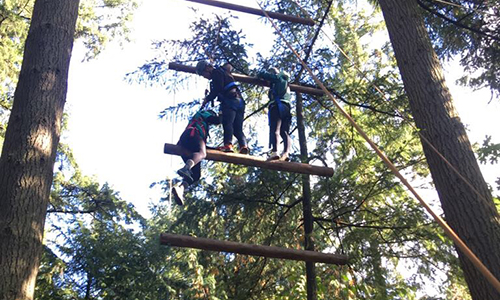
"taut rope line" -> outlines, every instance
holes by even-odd
[[[395,166],[385,155],[356,122],[340,105],[333,96],[318,78],[314,74],[310,68],[304,63],[300,56],[283,36],[278,28],[257,0],[255,0],[267,18],[286,44],[288,48],[292,51],[302,65],[308,72],[317,84],[332,101],[339,110],[348,120],[351,124],[372,148],[387,166],[401,181],[417,199],[421,204],[443,229],[448,236],[452,239],[457,246],[471,261],[474,265],[486,278],[493,286],[496,290],[500,292],[500,282],[468,247],[453,230],[429,205],[416,191],[404,177]]]

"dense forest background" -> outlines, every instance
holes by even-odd
[[[306,299],[305,265],[299,262],[204,252],[160,246],[157,239],[161,231],[249,243],[301,249],[304,244],[303,185],[310,184],[314,230],[312,236],[316,250],[344,254],[351,258],[348,266],[316,265],[317,299],[470,299],[454,246],[451,242],[338,112],[328,98],[317,98],[303,94],[301,98],[308,150],[306,157],[300,155],[297,118],[293,118],[294,155],[291,160],[330,165],[336,171],[332,178],[311,177],[307,182],[300,175],[203,161],[203,180],[190,190],[184,207],[173,206],[169,200],[172,174],[177,165],[167,158],[161,164],[170,178],[159,175],[152,185],[160,199],[128,199],[120,196],[120,191],[80,170],[70,147],[63,141],[59,146],[49,208],[44,250],[35,292],[35,299]],[[282,34],[307,61],[316,74],[335,93],[342,105],[395,164],[422,191],[428,190],[433,206],[439,209],[432,182],[381,13],[376,3],[344,1],[268,1],[267,9],[314,19],[324,29],[277,21]],[[253,75],[258,71],[273,66],[289,71],[297,84],[315,85],[277,34],[268,34],[272,41],[255,43],[255,31],[245,22],[250,19],[275,33],[267,20],[214,10],[218,14],[204,13],[205,7],[191,5],[195,8],[188,34],[182,38],[163,40],[159,35],[153,43],[151,53],[133,69],[118,75],[131,85],[165,91],[164,106],[155,112],[168,130],[163,139],[174,139],[178,132],[172,132],[170,126],[182,128],[187,117],[198,109],[206,82],[191,75],[166,70],[170,60],[194,66],[197,60],[209,58],[217,64],[230,62],[238,73]],[[498,102],[498,4],[486,1],[482,7],[473,1],[450,1],[461,5],[460,9],[427,1],[419,1],[434,46],[443,63],[453,58],[465,68],[460,83],[473,88],[490,88],[493,102]],[[76,36],[80,42],[80,59],[91,60],[100,55],[109,40],[127,45],[131,17],[137,6],[133,1],[103,1],[104,6],[97,8],[92,1],[82,1]],[[1,136],[5,131],[33,2],[6,1],[0,3],[2,42]],[[244,122],[253,155],[263,155],[267,148],[266,110],[259,110],[266,103],[266,89],[242,84],[247,104],[247,115],[256,112]],[[488,136],[474,147],[478,160],[484,164],[497,164],[500,146]],[[97,150],[103,133],[97,127],[89,138]],[[135,139],[142,133],[134,130],[118,137],[104,136],[108,139]],[[222,139],[219,128],[211,136],[208,144],[215,145]],[[148,213],[139,213],[133,203],[149,203]],[[490,185],[498,208],[499,181]],[[141,177],[125,160],[120,168]],[[109,122],[113,123],[113,114],[122,112],[118,107],[107,112]],[[160,143],[168,142],[145,132],[141,134]],[[138,96],[136,107],[151,100]],[[88,101],[107,101],[104,95]]]

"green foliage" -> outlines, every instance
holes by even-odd
[[[5,0],[0,2],[0,138],[3,138],[7,120],[12,104],[14,90],[17,83],[17,78],[21,68],[25,41],[28,33],[33,8],[35,0]],[[130,30],[128,26],[137,7],[137,0],[80,0],[79,16],[76,27],[75,38],[83,43],[87,50],[84,60],[88,60],[97,56],[112,39],[121,42],[127,41]]]
[[[42,254],[42,259],[37,278],[35,294],[35,299],[44,300],[53,300],[76,299],[77,294],[74,290],[74,285],[72,284],[65,283],[68,278],[64,278],[64,272],[67,267],[66,263],[61,259],[48,247],[44,246],[44,250]]]
[[[85,56],[85,60],[95,58],[105,47],[109,41],[116,40],[121,43],[129,41],[130,28],[128,26],[138,5],[137,0],[82,0],[80,5],[78,22],[76,28],[75,38],[82,41],[88,51]]]
[[[202,181],[186,190],[186,205],[171,207],[168,202],[171,181],[158,182],[165,192],[165,199],[151,208],[152,218],[145,220],[110,188],[80,174],[69,150],[62,147],[58,162],[62,168],[55,178],[49,212],[85,212],[89,214],[61,214],[50,218],[54,233],[58,233],[44,259],[38,290],[43,297],[58,299],[98,298],[105,299],[305,299],[306,293],[305,264],[300,262],[160,246],[157,237],[163,232],[298,249],[304,246],[301,175],[212,162],[202,162]],[[330,99],[303,95],[310,163],[327,163],[336,171],[332,178],[311,177],[312,207],[315,222],[313,236],[316,250],[349,255],[350,261],[346,267],[316,264],[318,299],[417,299],[417,294],[426,291],[423,281],[439,282],[441,296],[449,298],[458,295],[467,300],[467,292],[452,243],[407,193],[336,108]],[[386,43],[380,48],[369,44],[383,26],[378,11],[357,12],[350,1],[339,1],[330,8],[325,27],[333,31],[335,44],[349,54],[347,58],[321,34],[310,53],[308,63],[325,84],[335,92],[343,107],[404,173],[427,188],[428,172],[418,138],[410,123],[409,108],[390,48]],[[182,62],[212,59],[215,64],[231,61],[239,73],[251,73],[274,65],[289,71],[297,83],[313,84],[279,36],[271,53],[258,53],[257,66],[246,63],[248,45],[244,32],[233,29],[230,19],[216,16],[210,19],[203,18],[192,24],[193,36],[181,41],[155,42],[159,54],[128,76],[129,80],[149,84],[166,84],[171,91],[189,84],[188,76],[180,74],[172,76],[166,72],[168,59]],[[322,18],[328,3],[321,1],[302,1],[303,10],[293,1],[267,1],[268,9],[294,15],[309,15],[318,20]],[[286,39],[303,54],[307,53],[314,31],[301,25],[277,22]],[[264,89],[243,85],[248,115],[259,107],[259,100],[265,93]],[[160,114],[167,118],[175,114],[188,117],[199,104],[195,101],[164,109]],[[246,120],[246,128],[255,129],[266,117],[265,111],[258,111]],[[249,137],[255,155],[261,153],[258,132],[250,132]],[[213,131],[209,144],[217,144],[222,136],[220,129]],[[292,155],[292,160],[298,161],[298,155]],[[435,281],[444,276],[444,282]]]
[[[155,84],[165,85],[166,88],[173,91],[186,80],[186,76],[179,75],[174,78],[169,78],[167,73],[168,69],[168,61],[183,62],[206,60],[211,62],[215,65],[221,65],[228,62],[235,68],[235,71],[244,74],[248,72],[248,68],[246,48],[252,46],[244,41],[246,36],[240,31],[232,29],[229,17],[224,18],[216,16],[214,19],[208,19],[202,18],[192,24],[191,28],[193,35],[183,40],[166,41],[166,40],[154,42],[154,46],[157,54],[154,58],[143,65],[134,72],[127,74],[126,77],[130,82],[137,82],[150,85]]]
[[[461,58],[461,64],[471,74],[463,77],[460,82],[476,88],[489,87],[496,96],[500,96],[500,72],[500,4],[496,1],[451,0],[446,2],[423,0],[418,1],[423,10],[433,43],[438,55],[446,59],[459,54]]]
[[[478,158],[481,163],[485,164],[489,161],[490,164],[494,164],[497,163],[500,156],[500,143],[495,144],[491,143],[491,136],[486,136],[484,141],[483,142],[482,146],[475,145],[476,151],[477,155],[478,153]]]
[[[28,31],[30,18],[31,18],[34,1],[25,1],[7,0],[0,3],[0,78],[0,95],[5,94],[8,90],[14,86],[17,79],[17,75],[21,66],[24,44]]]
[[[314,238],[316,250],[348,254],[351,259],[348,268],[317,264],[318,299],[416,299],[416,292],[423,290],[422,278],[433,281],[437,274],[447,274],[449,282],[443,285],[443,295],[449,289],[463,286],[452,244],[430,220],[419,205],[409,197],[397,181],[338,111],[330,99],[304,96],[304,108],[311,158],[335,166],[335,177],[314,179],[312,183],[315,224]],[[323,38],[310,52],[308,63],[326,85],[335,91],[343,106],[397,166],[418,181],[429,175],[418,138],[409,124],[408,105],[390,48],[386,43],[380,50],[370,46],[369,39],[383,27],[377,11],[356,13],[348,3],[339,2],[330,9],[327,26],[334,29],[335,44],[349,54],[349,59]],[[187,192],[187,206],[174,209],[173,214],[177,219],[173,223],[153,221],[162,225],[161,231],[227,240],[292,248],[303,248],[303,241],[300,175],[223,164],[203,163],[204,180]],[[189,262],[183,270],[187,279],[196,284],[177,288],[178,293],[193,299],[203,298],[226,299],[300,299],[306,297],[304,265],[300,263],[235,255],[175,250]],[[156,43],[161,53],[170,52],[176,61],[194,61],[208,57],[219,63],[227,61],[227,52],[238,58],[246,57],[242,41],[234,38],[230,23],[221,23],[219,17],[192,23],[193,37],[182,41]],[[299,76],[301,67],[279,36],[270,55],[258,53],[258,65],[250,73],[273,66],[292,71],[292,77],[304,84],[314,84],[308,75]],[[159,55],[128,76],[145,83],[177,83],[187,79],[187,75],[177,74],[171,79],[167,76],[165,56]],[[278,22],[281,31],[297,50],[308,44],[313,32],[299,25]],[[285,13],[299,15],[300,8],[291,1],[267,2],[268,8]],[[327,3],[315,1],[306,6],[310,15],[317,19],[321,18]],[[262,89],[244,86],[245,99],[261,98]],[[167,116],[192,109],[192,104],[167,108],[162,115]],[[264,111],[251,116],[246,122],[251,129],[266,115]],[[403,276],[399,271],[401,264],[415,276]],[[231,40],[232,46],[219,42],[219,38]],[[250,110],[258,108],[254,101],[248,101]],[[216,24],[225,24],[220,31]],[[212,139],[221,139],[215,134]]]

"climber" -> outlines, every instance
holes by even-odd
[[[266,80],[270,82],[268,114],[270,131],[269,141],[271,149],[269,155],[268,160],[274,160],[278,159],[288,161],[291,145],[291,140],[289,132],[291,123],[291,114],[290,101],[291,97],[290,93],[289,84],[290,77],[289,74],[283,71],[279,72],[277,68],[272,68],[267,72],[263,71],[258,73],[257,77]],[[284,151],[278,156],[278,137],[280,134],[284,144]]]
[[[172,188],[172,193],[177,204],[183,205],[184,201],[183,193],[186,188],[200,179],[201,175],[201,170],[200,163],[206,156],[206,141],[209,134],[209,127],[213,124],[220,124],[220,118],[213,110],[200,110],[194,114],[183,133],[181,135],[177,144],[189,151],[193,153],[188,156],[181,156],[186,165],[176,172],[183,178],[181,182]]]
[[[202,107],[211,102],[216,98],[220,103],[221,120],[223,127],[223,146],[217,148],[217,150],[228,152],[233,152],[233,148],[232,141],[233,135],[237,138],[239,146],[239,153],[244,154],[248,154],[249,150],[245,136],[243,132],[243,124],[245,108],[245,103],[231,73],[232,68],[230,64],[226,64],[221,67],[215,67],[211,64],[205,61],[199,61],[196,67],[196,73],[201,76],[210,80],[210,90],[203,100]]]

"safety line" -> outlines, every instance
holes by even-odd
[[[361,70],[339,45],[332,40],[328,35],[322,27],[320,30],[324,35],[342,54],[352,65],[365,80],[380,94],[382,99],[393,108],[394,111],[404,120],[408,123],[424,142],[426,142],[429,146],[452,170],[466,185],[474,191],[477,196],[486,202],[488,201],[472,184],[469,180],[462,175],[460,171],[445,158],[440,152],[415,126],[412,121],[405,117],[405,115],[398,110],[389,100],[385,98],[384,94],[379,87],[374,84],[367,78],[366,73]],[[300,7],[300,5],[293,0],[291,1]]]
[[[416,191],[404,177],[395,166],[385,155],[356,122],[340,105],[333,96],[318,78],[314,74],[310,68],[305,64],[297,52],[293,49],[258,1],[259,0],[255,0],[272,25],[291,51],[292,51],[302,65],[308,72],[316,83],[332,101],[339,110],[348,120],[352,125],[371,147],[387,166],[401,181],[417,199],[421,204],[443,229],[448,236],[454,241],[457,246],[471,261],[475,266],[486,278],[493,286],[496,290],[500,292],[500,282],[488,269],[481,261],[468,247],[446,222],[442,219]]]
[[[407,122],[425,143],[440,157],[464,183],[480,198],[486,202],[490,201],[484,197],[484,195],[479,192],[466,177],[462,175],[460,171],[444,157],[444,156],[416,127],[413,122],[404,116],[389,100],[385,98],[384,94],[379,87],[372,83],[366,75],[354,62],[339,45],[332,40],[328,35],[322,27],[320,30],[325,36],[342,54],[352,65],[365,80],[380,94],[382,99],[393,108],[393,109],[401,118]],[[292,2],[298,6],[303,9],[299,4],[292,0]]]
[[[478,197],[487,202],[488,201],[472,184],[466,177],[462,175],[460,171],[444,157],[444,156],[416,127],[411,120],[407,118],[404,114],[399,111],[389,99],[385,98],[384,94],[379,87],[372,83],[366,75],[354,62],[345,52],[340,46],[331,39],[323,29],[321,30],[329,41],[341,52],[343,56],[347,59],[363,78],[367,80],[368,84],[372,87],[379,93],[381,97],[401,118],[407,122],[425,143],[446,163],[452,170],[467,186],[473,190]]]
[[[457,7],[461,8],[465,8],[463,6],[459,4],[453,3],[447,1],[439,0],[430,0],[436,2],[438,2],[439,3],[448,5]]]

